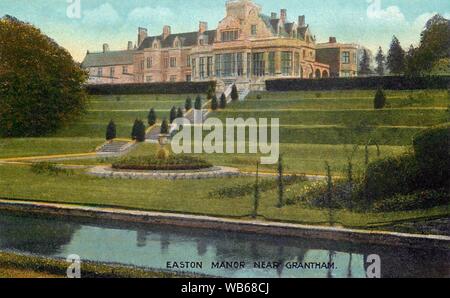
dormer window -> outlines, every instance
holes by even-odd
[[[221,34],[221,38],[222,42],[225,42],[238,40],[239,36],[239,31],[237,30],[233,30],[229,31],[222,31]]]
[[[256,36],[257,34],[257,25],[251,25],[251,34],[252,36]]]

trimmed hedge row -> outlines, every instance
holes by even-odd
[[[182,171],[207,169],[214,166],[210,163],[199,158],[194,157],[185,155],[171,155],[166,159],[159,159],[156,157],[151,156],[131,157],[126,157],[112,164],[112,168],[119,170],[130,170],[153,171],[167,171],[178,170]]]
[[[190,94],[206,93],[211,86],[215,91],[216,81],[209,81],[207,82],[176,82],[154,83],[125,84],[108,84],[90,85],[86,85],[86,91],[91,95],[113,95],[136,94],[177,94],[192,93]]]
[[[353,89],[370,90],[374,90],[380,88],[387,90],[401,90],[424,89],[446,89],[450,88],[450,76],[432,76],[416,77],[394,76],[386,76],[384,77],[369,77],[347,78],[334,78],[312,79],[283,79],[267,80],[266,85],[267,91],[309,91],[332,90],[349,90]]]

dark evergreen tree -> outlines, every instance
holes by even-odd
[[[181,107],[180,106],[177,110],[177,118],[183,118],[184,116],[184,115],[183,111]]]
[[[382,109],[385,107],[386,101],[386,97],[384,91],[380,88],[379,87],[375,95],[374,102],[374,108],[377,109]]]
[[[212,86],[210,85],[207,91],[207,100],[211,100],[215,94],[215,93]]]
[[[214,111],[218,109],[218,102],[217,97],[215,94],[212,98],[211,103],[211,109]]]
[[[220,98],[220,107],[221,109],[225,109],[227,105],[227,101],[224,93],[223,92]]]
[[[170,111],[170,123],[174,123],[173,122],[177,117],[177,110],[175,106],[173,106]]]
[[[143,121],[139,120],[138,120],[136,125],[135,132],[135,140],[138,142],[144,142],[146,138],[146,129]]]
[[[134,122],[131,133],[131,136],[132,140],[136,140],[137,132],[138,120],[137,118]]]
[[[116,138],[117,134],[116,131],[116,126],[113,120],[111,120],[108,125],[106,131],[106,140],[109,141],[110,141]]]
[[[196,98],[194,108],[197,110],[202,110],[202,100],[199,94]]]
[[[384,76],[385,72],[385,63],[386,59],[382,49],[380,46],[375,59],[377,66],[375,70],[378,75],[380,76]]]
[[[359,71],[360,75],[365,76],[371,74],[370,64],[371,63],[370,58],[370,57],[367,50],[365,49],[364,48],[360,63],[360,67]]]
[[[278,161],[278,176],[277,180],[278,190],[278,208],[282,208],[284,205],[284,191],[283,164],[281,155],[280,154]]]
[[[157,118],[156,113],[154,109],[155,108],[151,108],[150,112],[149,110],[148,119],[148,125],[151,126],[155,125],[157,121]]]
[[[164,119],[162,122],[160,132],[162,134],[169,134],[169,125],[167,119]]]
[[[237,88],[235,84],[234,84],[232,88],[231,95],[232,100],[235,101],[239,99],[239,96]]]
[[[192,109],[192,99],[189,97],[188,96],[185,102],[185,108],[186,112],[187,112]]]
[[[391,43],[387,59],[387,66],[392,74],[400,74],[404,72],[405,68],[405,53],[399,41],[396,36],[394,36]]]

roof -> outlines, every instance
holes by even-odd
[[[199,36],[199,31],[190,32],[174,34],[170,34],[167,38],[163,40],[161,35],[157,36],[152,36],[145,38],[141,45],[139,46],[138,50],[142,50],[146,48],[151,48],[154,40],[160,40],[162,48],[169,48],[173,47],[174,40],[178,37],[181,41],[183,47],[189,47],[197,45],[197,40]],[[202,33],[207,36],[208,40],[208,44],[212,44],[214,42],[216,35],[216,30],[209,30]]]
[[[85,68],[102,66],[123,65],[128,65],[133,64],[133,56],[134,50],[126,50],[124,51],[111,51],[96,53],[88,53],[82,63],[82,67]]]

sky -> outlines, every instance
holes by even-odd
[[[103,43],[109,43],[111,50],[125,49],[128,41],[136,42],[138,26],[148,28],[150,35],[160,35],[164,25],[171,25],[173,32],[198,31],[198,21],[207,21],[210,28],[216,28],[218,23],[225,15],[225,0],[0,0],[0,16],[8,14],[39,27],[42,31],[68,50],[76,61],[82,61],[87,51],[100,51]],[[297,20],[299,15],[306,15],[306,21],[319,42],[326,42],[329,36],[335,36],[341,42],[351,42],[363,45],[375,52],[380,45],[386,52],[393,35],[397,36],[405,49],[411,44],[418,44],[420,34],[427,20],[437,13],[439,13],[450,20],[450,0],[253,0],[261,5],[264,13],[269,15],[273,11],[278,13],[282,7],[288,10],[288,18],[293,21]]]

